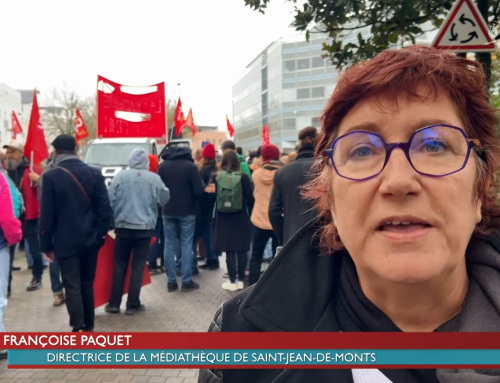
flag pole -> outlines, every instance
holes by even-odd
[[[33,172],[34,168],[33,161],[34,163],[34,151],[31,151],[30,166],[30,172]],[[30,186],[33,186],[33,182],[31,180],[30,182]]]

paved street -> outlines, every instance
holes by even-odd
[[[106,314],[103,307],[96,310],[96,331],[163,331],[167,332],[182,331],[206,331],[214,313],[222,302],[233,294],[220,288],[225,267],[216,271],[201,271],[200,275],[193,278],[201,285],[200,290],[188,293],[166,293],[166,278],[163,274],[152,277],[153,283],[142,289],[141,298],[146,307],[146,311],[135,316],[125,316],[123,312],[125,303],[122,303],[122,314]],[[48,270],[44,272],[42,290],[28,293],[24,288],[31,278],[31,271],[26,269],[25,256],[22,252],[14,265],[21,266],[24,270],[13,272],[13,289],[4,323],[7,331],[64,331],[70,331],[69,319],[65,306],[53,307]],[[6,361],[0,361],[0,383],[75,383],[87,381],[112,382],[170,383],[193,383],[197,381],[197,371],[191,370],[8,370]]]

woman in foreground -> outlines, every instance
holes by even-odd
[[[390,331],[421,332],[444,331],[500,331],[500,255],[493,236],[486,236],[500,228],[500,209],[497,199],[494,175],[498,173],[499,158],[498,119],[488,102],[483,71],[478,63],[425,47],[412,47],[401,50],[386,50],[373,59],[349,68],[339,81],[323,116],[323,128],[316,155],[315,178],[307,189],[307,196],[315,200],[321,218],[300,230],[284,247],[256,285],[225,303],[216,315],[210,331]],[[203,370],[200,375],[200,382],[333,382],[390,382],[397,383],[430,382],[451,383],[500,381],[500,371],[468,370],[269,370]]]

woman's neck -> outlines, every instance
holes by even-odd
[[[454,317],[460,312],[467,293],[468,280],[465,262],[460,267],[454,270],[449,274],[424,283],[415,284],[403,283],[396,283],[384,281],[374,281],[370,278],[365,278],[358,272],[361,287],[366,297],[390,318],[403,332],[431,332]]]

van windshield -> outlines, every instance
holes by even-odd
[[[104,143],[102,144],[92,144],[88,146],[85,158],[85,163],[98,166],[128,166],[128,159],[132,151],[137,148],[143,148],[148,153],[150,153],[150,144],[146,143]]]

